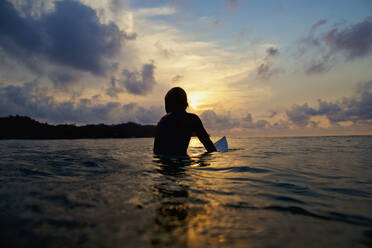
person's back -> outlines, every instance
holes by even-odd
[[[204,128],[200,119],[197,115],[185,112],[188,105],[187,102],[187,96],[183,89],[175,87],[168,92],[165,98],[166,111],[167,113],[159,122],[156,129],[156,134],[154,144],[154,153],[168,155],[187,155],[187,150],[192,134],[196,134],[207,150],[208,152],[217,151]]]

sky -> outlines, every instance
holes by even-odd
[[[372,0],[259,1],[247,0],[78,0],[2,0],[0,4],[0,116],[25,115],[40,121],[56,124],[71,123],[80,125],[101,123],[114,124],[131,121],[143,124],[156,124],[164,114],[164,96],[169,89],[176,86],[184,88],[188,94],[189,106],[187,111],[198,114],[207,130],[213,136],[227,135],[233,137],[273,136],[355,135],[372,134]]]

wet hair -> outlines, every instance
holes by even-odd
[[[174,87],[168,91],[165,97],[165,109],[167,113],[174,112],[181,112],[185,111],[188,106],[187,97],[186,93],[182,88],[178,87]]]

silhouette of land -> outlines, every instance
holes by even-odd
[[[25,116],[18,116],[0,117],[0,139],[76,139],[99,138],[123,138],[146,137],[154,137],[155,133],[155,125],[142,125],[131,122],[121,124],[113,125],[98,124],[94,125],[90,124],[82,126],[78,126],[71,124],[52,125],[47,123],[42,123]]]

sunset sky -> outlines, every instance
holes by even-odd
[[[2,0],[0,4],[0,116],[17,115],[26,115],[43,122],[84,124],[89,123],[101,123],[112,124],[130,121],[145,124],[155,124],[164,114],[164,96],[171,87],[182,86],[188,94],[190,107],[188,111],[196,113],[200,116],[209,133],[216,136],[223,135],[238,137],[261,136],[328,135],[372,134],[372,0],[259,1],[243,0],[178,0],[168,1],[142,0]]]

